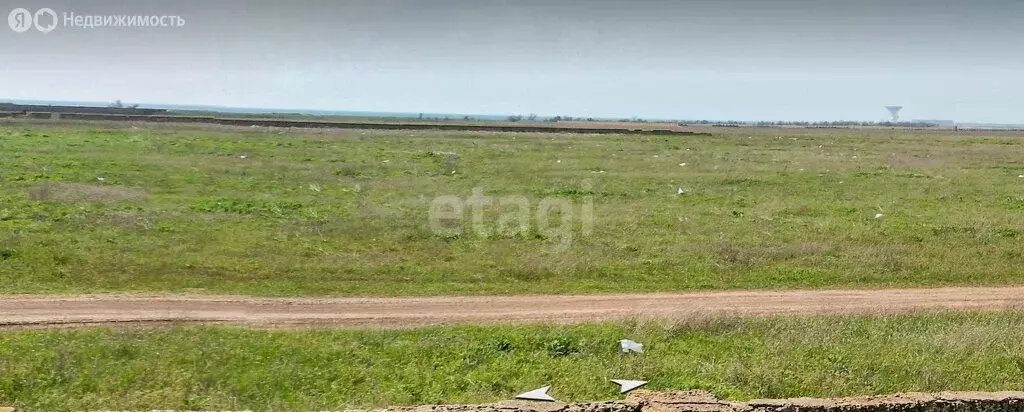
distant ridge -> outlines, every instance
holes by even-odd
[[[465,117],[481,120],[505,120],[509,115],[485,114],[430,113],[355,111],[345,111],[301,109],[267,108],[248,108],[225,106],[165,104],[159,103],[139,103],[139,107],[175,111],[208,112],[248,114],[287,114],[321,116],[383,117],[415,119],[421,117],[461,119]],[[77,106],[88,107],[108,107],[110,102],[67,101],[30,100],[8,99],[0,102],[27,105]]]
[[[437,130],[462,131],[545,133],[610,134],[621,134],[711,136],[707,133],[661,129],[564,127],[480,122],[473,124],[463,124],[444,122],[385,122],[375,121],[363,122],[275,118],[271,119],[230,117],[193,116],[175,114],[171,115],[148,115],[105,113],[48,112],[44,111],[0,112],[0,118],[21,117],[32,119],[95,121],[126,121],[160,123],[172,123],[213,124],[229,126],[349,129],[413,130]],[[109,111],[118,109],[89,107],[89,109]],[[59,106],[34,106],[42,108]],[[119,109],[123,110],[141,110],[139,109]],[[79,109],[86,109],[78,105]]]
[[[468,114],[464,113],[412,112],[343,111],[335,110],[236,107],[230,106],[169,104],[159,103],[138,103],[140,109],[160,109],[177,112],[192,112],[239,114],[266,114],[308,116],[329,116],[352,117],[414,119],[428,120],[437,119],[462,120],[467,117],[473,120],[496,121],[506,121],[511,114]],[[111,102],[15,99],[0,99],[0,103],[31,105],[78,106],[87,107],[109,107]],[[643,118],[645,122],[656,123],[668,122],[675,123],[697,124],[701,122],[727,124],[740,124],[755,125],[760,121],[746,120],[721,120],[707,119],[699,120],[679,118],[675,119]],[[1024,124],[1006,123],[956,122],[961,128],[994,129],[1024,129]],[[584,116],[600,122],[627,120],[621,117],[596,117]],[[538,119],[547,119],[554,116],[538,115]]]
[[[504,121],[514,114],[488,114],[425,112],[397,112],[329,110],[282,108],[262,108],[204,105],[193,105],[154,103],[138,103],[140,108],[150,108],[184,112],[207,112],[237,114],[266,114],[289,115],[322,116],[417,119],[439,119],[462,120],[468,117],[472,120],[499,121]],[[64,101],[9,99],[0,99],[0,103],[6,102],[18,104],[35,105],[62,105],[92,107],[108,107],[111,102],[77,101]],[[597,121],[617,121],[625,119],[621,117],[606,117],[578,116],[579,117],[589,117]],[[679,122],[675,119],[643,118],[649,122]],[[555,115],[537,115],[538,119],[546,119]]]

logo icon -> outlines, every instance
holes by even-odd
[[[41,8],[34,14],[33,19],[36,29],[43,33],[48,33],[53,30],[57,25],[57,15],[55,11],[49,8]],[[43,24],[44,22],[40,20],[42,16],[49,16],[49,24],[45,25]]]
[[[58,19],[57,14],[53,9],[47,8],[42,8],[33,13],[23,8],[16,8],[9,13],[8,18],[8,23],[11,29],[18,33],[23,33],[34,27],[39,31],[43,33],[48,33],[54,30],[58,24]]]
[[[22,33],[27,31],[32,27],[33,21],[33,14],[24,8],[16,8],[11,11],[8,17],[8,23],[10,28],[17,33]]]

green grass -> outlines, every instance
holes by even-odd
[[[543,325],[435,328],[401,331],[264,331],[219,327],[140,328],[9,332],[0,335],[0,405],[17,405],[32,410],[130,409],[198,409],[315,410],[434,403],[495,402],[547,384],[553,385],[552,395],[563,401],[609,400],[619,396],[608,378],[647,379],[651,389],[705,389],[725,398],[743,400],[756,397],[841,396],[916,391],[1020,389],[1024,384],[1023,312],[985,313],[956,312],[880,317],[792,317],[768,319],[702,321],[683,324],[625,322],[564,326]],[[643,356],[622,356],[617,353],[617,339],[632,338],[647,345]]]
[[[629,292],[769,288],[817,288],[1020,284],[1024,255],[1024,146],[1021,136],[877,130],[715,130],[716,136],[596,136],[377,131],[313,131],[153,125],[54,125],[10,122],[0,124],[0,293],[177,292],[270,295],[414,295]],[[533,228],[523,236],[438,235],[429,229],[428,212],[431,199],[448,194],[468,198],[477,186],[490,196],[523,196],[535,211],[542,197],[565,199],[579,205],[592,198],[594,209],[593,233],[584,237],[575,223],[571,247],[557,248],[558,238]],[[457,152],[456,174],[447,173],[452,162],[431,152]],[[493,210],[483,220],[491,226],[499,219]],[[685,197],[674,194],[679,183],[689,188]]]

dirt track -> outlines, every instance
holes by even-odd
[[[972,288],[727,292],[674,294],[563,296],[293,299],[240,297],[103,295],[59,297],[47,296],[0,296],[0,328],[63,327],[165,323],[233,323],[264,327],[317,327],[340,328],[363,327],[404,327],[439,324],[523,322],[538,321],[568,322],[638,317],[647,317],[680,319],[725,316],[756,316],[782,314],[838,314],[893,313],[946,308],[995,309],[1024,308],[1024,287]]]

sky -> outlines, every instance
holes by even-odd
[[[34,29],[19,33],[0,24],[0,100],[11,99],[189,104],[260,108],[484,114],[525,114],[676,119],[751,120],[881,120],[889,117],[884,105],[903,105],[902,119],[948,119],[964,122],[1024,123],[1024,2],[1017,0],[455,0],[218,1],[0,0],[0,14],[19,9],[52,8],[61,22],[48,34]],[[182,27],[76,27],[63,25],[65,13],[79,15],[182,16]]]

